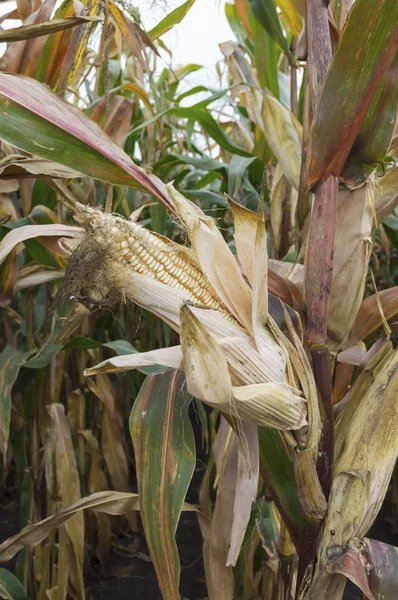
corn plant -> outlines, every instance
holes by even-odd
[[[5,469],[11,464],[10,431],[13,435],[13,460],[24,467],[31,456],[29,515],[21,532],[0,544],[0,559],[6,561],[21,550],[19,577],[30,595],[84,598],[84,535],[93,537],[93,517],[97,526],[98,556],[105,563],[110,541],[110,515],[125,515],[134,529],[138,509],[163,598],[179,598],[180,564],[175,536],[181,510],[196,510],[203,537],[203,556],[209,598],[342,599],[347,577],[369,598],[396,598],[396,548],[365,537],[384,500],[398,454],[396,399],[398,369],[394,320],[398,313],[397,288],[378,290],[369,266],[375,229],[398,205],[396,156],[398,3],[385,0],[278,2],[271,0],[237,0],[225,8],[237,40],[222,45],[230,80],[228,90],[219,92],[236,109],[233,123],[217,123],[208,104],[180,110],[172,92],[156,106],[178,120],[162,122],[171,131],[187,120],[200,125],[200,135],[218,145],[220,154],[211,158],[188,140],[165,153],[161,141],[173,142],[172,133],[151,146],[151,127],[162,115],[126,125],[132,136],[142,131],[141,146],[156,166],[155,173],[132,161],[133,147],[107,136],[105,121],[65,101],[70,85],[77,95],[84,71],[68,66],[68,78],[45,79],[24,62],[0,75],[1,135],[8,158],[3,161],[2,178],[20,179],[26,172],[56,191],[54,211],[26,202],[26,221],[15,219],[0,244],[3,265],[4,329],[8,344],[1,356],[2,382],[0,439]],[[107,80],[113,28],[131,41],[132,32],[156,53],[155,40],[189,8],[189,1],[148,36],[113,3],[104,12],[96,90]],[[140,344],[139,352],[120,341],[91,339],[101,328],[101,310],[113,310],[130,327],[138,306],[165,323],[154,344]],[[184,503],[195,465],[195,447],[188,409],[193,396],[212,449],[196,506]],[[99,19],[100,7],[73,16],[69,4],[49,23],[23,25],[15,36],[50,34],[45,45],[60,52],[59,35]],[[142,370],[148,375],[134,401],[129,421],[139,494],[130,493],[118,403],[128,384],[139,387],[141,379],[127,379],[126,371]],[[39,318],[29,310],[30,327],[17,319],[18,290],[62,278],[47,309],[40,312],[41,331],[31,328]],[[170,213],[170,224],[163,232],[146,227],[144,193],[158,199]],[[199,192],[210,184],[209,193],[231,192],[220,202],[224,225],[233,220],[233,240],[223,234]],[[44,478],[49,508],[44,520],[37,491]],[[207,159],[208,174],[181,171],[181,163],[204,166]],[[100,433],[86,427],[89,416],[101,412]],[[102,103],[109,120],[111,92],[105,84]],[[1,584],[5,590],[20,585],[5,571]],[[140,47],[132,63],[138,71],[147,54]],[[62,381],[62,371],[70,367],[76,387]],[[48,368],[49,380],[25,372]],[[43,446],[43,460],[28,449],[31,444]],[[67,359],[70,348],[80,352],[75,365]],[[28,330],[23,349],[18,350],[16,338]],[[88,495],[83,495],[78,475],[86,477]],[[25,392],[18,387],[19,378],[30,383]],[[201,402],[211,408],[210,426]],[[33,397],[41,386],[44,390],[37,405]],[[10,44],[7,61],[18,54]],[[126,188],[137,190],[130,203]],[[147,105],[141,89],[133,92]],[[34,414],[33,427],[24,423]],[[210,188],[218,178],[222,187]],[[178,172],[177,182],[166,181]]]

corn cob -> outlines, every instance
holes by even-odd
[[[126,220],[108,213],[103,213],[100,209],[79,205],[75,217],[86,233],[102,246],[106,245],[114,260],[124,266],[153,279],[157,280],[170,287],[183,291],[194,304],[219,311],[229,320],[235,320],[226,307],[218,297],[206,277],[199,268],[189,250],[176,244],[164,237],[158,236],[131,220]]]

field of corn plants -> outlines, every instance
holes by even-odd
[[[123,554],[132,596],[122,596],[123,579],[115,576],[108,588],[110,596],[172,600],[342,600],[348,578],[358,589],[357,598],[392,600],[398,599],[398,548],[366,536],[385,502],[392,534],[397,532],[398,504],[398,284],[398,0],[229,0],[224,7],[232,35],[220,45],[223,57],[214,68],[216,89],[188,83],[200,64],[175,65],[163,35],[181,27],[195,0],[167,9],[157,25],[146,32],[136,8],[121,0],[16,0],[0,19],[19,23],[0,32],[0,441],[0,597],[13,600],[99,600],[104,597],[86,585],[90,568],[104,573],[115,550]],[[193,582],[189,598],[180,590],[181,564],[175,533],[181,520],[185,536],[199,526],[205,582]],[[159,591],[141,593],[136,568],[127,566],[138,558],[153,564]],[[7,504],[18,510],[18,533],[7,535]]]

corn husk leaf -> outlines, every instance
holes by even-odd
[[[283,429],[297,429],[306,424],[306,410],[305,401],[299,396],[295,394],[295,390],[284,384],[276,382],[233,387],[227,361],[220,347],[194,315],[188,306],[184,306],[181,311],[182,326],[181,335],[181,346],[188,390],[196,397],[234,418],[241,418],[249,423]]]
[[[250,284],[253,285],[253,269],[254,265],[253,258],[257,228],[257,215],[252,211],[235,202],[230,197],[228,200],[233,214],[235,231],[234,236],[239,260],[248,279]]]
[[[250,519],[252,504],[256,500],[257,494],[259,475],[259,449],[257,427],[247,423],[243,423],[238,431],[242,437],[240,442],[244,449],[240,449],[238,455],[233,516],[228,553],[226,561],[226,566],[235,566],[239,556],[248,523]]]
[[[228,247],[213,219],[207,216],[199,208],[176,191],[172,186],[167,185],[168,192],[172,198],[179,217],[183,221],[199,264],[218,296],[240,323],[246,327],[249,332],[251,331],[251,296],[249,287],[244,280],[234,257]]]
[[[342,421],[347,410],[350,417],[346,419],[345,427],[339,426],[336,441],[336,450],[342,449],[336,456],[333,482],[329,499],[329,505],[322,539],[320,545],[320,562],[321,568],[327,561],[328,548],[332,546],[344,546],[354,537],[362,537],[373,523],[384,499],[398,453],[398,434],[397,427],[398,421],[396,397],[398,382],[398,357],[390,342],[386,346],[386,354],[379,364],[379,370],[372,385],[368,387],[364,396],[360,398],[355,411],[352,410],[352,401],[345,406],[341,414]]]
[[[339,189],[336,223],[334,253],[332,289],[330,298],[327,323],[329,339],[329,347],[332,349],[341,343],[350,331],[361,306],[365,286],[372,246],[371,235],[373,219],[372,203],[373,199],[373,182],[369,182],[354,191]],[[344,296],[344,303],[340,300]]]
[[[388,169],[383,177],[377,180],[377,183],[375,187],[375,210],[378,223],[381,223],[394,209],[398,204],[398,166],[391,169]]]
[[[301,144],[296,125],[290,112],[273,96],[269,93],[265,91],[263,98],[262,117],[262,126],[265,138],[277,159],[287,180],[295,190],[299,189],[300,174],[301,166]]]
[[[298,496],[301,512],[307,519],[311,520],[320,521],[324,519],[327,509],[327,502],[321,488],[314,461],[310,450],[305,449],[301,451],[299,450],[293,453],[293,466],[296,480]]]
[[[268,317],[268,262],[267,239],[265,228],[265,221],[262,207],[259,207],[254,253],[253,282],[252,318],[254,337],[260,354],[265,353],[269,350],[270,340],[274,341],[271,334],[265,327]]]
[[[125,371],[155,365],[161,365],[167,368],[172,368],[177,369],[182,367],[182,355],[180,346],[176,346],[163,349],[156,350],[143,353],[138,353],[118,356],[105,360],[94,367],[84,370],[84,376],[92,376],[101,373],[112,373]]]
[[[274,322],[272,318],[269,319],[269,326],[275,337],[288,354],[293,368],[302,389],[307,402],[308,414],[308,428],[306,444],[313,454],[314,460],[317,455],[321,428],[321,419],[319,410],[317,390],[311,367],[303,345],[293,325],[289,315],[283,306],[287,324],[292,342],[281,332]]]

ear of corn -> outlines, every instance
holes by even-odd
[[[136,223],[103,212],[97,209],[80,205],[76,215],[76,219],[90,237],[102,246],[106,246],[109,252],[109,259],[115,262],[115,271],[118,264],[150,278],[154,279],[172,288],[183,291],[191,301],[204,307],[220,311],[227,319],[232,317],[226,307],[218,298],[209,282],[187,250],[164,237],[158,236]]]

